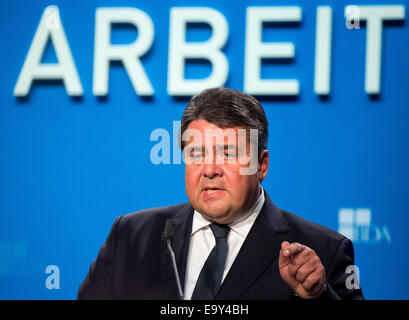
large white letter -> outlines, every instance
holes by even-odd
[[[73,96],[80,96],[84,93],[82,87],[66,37],[61,21],[58,7],[54,6],[48,6],[43,13],[21,71],[14,89],[14,96],[23,97],[27,95],[31,87],[32,81],[36,79],[50,80],[61,79],[63,80],[68,95]],[[58,63],[40,63],[47,43],[49,37],[56,53]]]
[[[169,48],[168,75],[168,86],[167,90],[169,95],[192,95],[206,88],[211,87],[222,86],[226,81],[229,69],[228,62],[225,56],[221,51],[228,37],[228,25],[224,16],[219,12],[211,8],[199,7],[193,8],[171,8],[170,13]],[[186,58],[199,58],[208,60],[212,65],[212,71],[209,77],[202,79],[185,79],[184,74]],[[212,35],[209,40],[198,43],[186,42],[186,27],[188,22],[209,24],[212,30]]]
[[[294,79],[283,80],[264,80],[260,78],[261,68],[261,62],[262,58],[294,58],[294,47],[293,43],[262,43],[262,27],[263,22],[297,22],[301,21],[301,7],[248,7],[246,17],[246,34],[245,57],[244,89],[248,94],[263,95],[297,95],[299,92],[299,85],[298,80]]]
[[[359,10],[359,19],[367,21],[366,55],[365,78],[365,91],[369,94],[380,94],[380,80],[381,58],[382,36],[382,29],[383,21],[388,20],[403,20],[405,17],[405,7],[401,5],[380,5],[378,6],[356,6]],[[345,9],[345,17],[348,18],[348,13],[351,11],[348,5]]]
[[[331,58],[332,29],[332,11],[331,7],[325,6],[319,6],[317,9],[316,37],[315,58],[315,75],[314,90],[316,94],[323,95],[328,95],[330,92],[330,80]]]
[[[108,91],[109,65],[109,61],[121,61],[127,72],[136,93],[140,95],[149,96],[155,94],[151,84],[139,59],[144,54],[148,51],[152,44],[154,36],[154,26],[149,16],[142,11],[135,8],[123,7],[125,8],[96,8],[96,14],[94,60],[93,91],[93,95],[102,96],[107,95]],[[110,43],[111,33],[111,27],[113,23],[129,23],[135,25],[138,30],[138,38],[132,44],[113,45]]]

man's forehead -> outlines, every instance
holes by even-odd
[[[188,126],[187,129],[195,129],[201,131],[213,131],[211,130],[218,131],[229,131],[233,130],[236,131],[239,129],[244,129],[244,127],[242,126],[224,126],[220,127],[216,124],[203,119],[193,120]]]
[[[237,145],[245,142],[241,140],[247,140],[247,129],[241,126],[224,127],[222,128],[215,124],[202,119],[192,121],[184,132],[182,138],[183,141],[191,146],[195,145],[199,146],[203,146],[210,143],[214,146],[218,145],[224,147],[228,146],[237,147]]]
[[[204,131],[200,131],[192,128],[193,129],[187,129],[183,136],[183,140],[187,143],[194,143],[200,145],[204,145],[210,143],[217,145],[224,145],[222,146],[230,145],[235,146],[240,140],[240,136],[245,137],[245,129],[243,133],[241,133],[237,130],[230,129],[230,131],[225,130],[220,132],[219,129],[213,130],[209,129]]]

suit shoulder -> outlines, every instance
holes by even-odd
[[[347,238],[341,234],[325,226],[307,220],[293,213],[281,209],[282,214],[290,229],[295,231],[299,235],[307,238],[324,240],[329,241],[339,242]]]
[[[170,218],[178,213],[190,207],[190,203],[184,203],[170,206],[162,207],[150,208],[137,211],[126,214],[122,216],[121,223],[126,223],[124,224],[130,223],[137,222],[141,223],[146,221],[166,218]]]
[[[159,221],[163,221],[169,218],[173,217],[179,213],[190,209],[190,204],[188,203],[181,204],[163,207],[150,208],[137,211],[123,215],[118,218],[120,221],[120,226],[123,228],[128,228],[138,226],[142,227],[147,224],[154,223]]]

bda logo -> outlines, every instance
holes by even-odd
[[[382,226],[376,225],[371,223],[371,210],[368,208],[340,208],[338,215],[338,232],[345,236],[355,243],[375,243],[384,242],[391,243],[391,238],[390,233],[386,225]]]

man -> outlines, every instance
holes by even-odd
[[[150,209],[118,217],[115,222],[107,239],[78,291],[78,299],[178,299],[178,281],[184,299],[363,299],[361,290],[346,288],[346,267],[355,263],[352,242],[341,235],[322,226],[310,222],[276,207],[260,184],[266,177],[269,164],[269,154],[267,150],[268,124],[262,107],[256,99],[241,92],[225,88],[214,88],[203,91],[191,99],[182,117],[180,141],[185,161],[185,185],[189,203],[169,207]],[[172,232],[164,231],[170,220]],[[176,269],[173,263],[171,250],[175,252]]]

